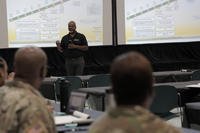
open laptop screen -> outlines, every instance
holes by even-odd
[[[87,95],[86,93],[78,92],[71,92],[69,99],[68,106],[67,113],[72,113],[74,111],[78,111],[83,112],[84,108]]]

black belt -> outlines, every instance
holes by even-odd
[[[76,57],[66,58],[70,60],[75,60],[81,58],[83,58],[83,56],[78,56],[80,57]]]

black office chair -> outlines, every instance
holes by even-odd
[[[192,127],[192,124],[196,124],[196,125],[200,126],[200,102],[194,102],[192,103],[187,103],[185,106],[184,115],[185,113],[184,117],[185,115],[184,120],[184,125],[182,126],[187,126],[185,127],[190,128]]]
[[[67,76],[63,77],[63,78],[69,81],[70,86],[69,87],[70,91],[76,90],[82,87],[82,81],[79,77],[75,76]]]
[[[200,70],[197,70],[193,72],[191,76],[191,80],[200,80]]]
[[[98,74],[100,75],[95,75],[91,77],[88,81],[87,86],[90,87],[96,87],[109,86],[111,83],[110,74]]]
[[[178,107],[178,94],[176,88],[174,86],[166,85],[159,85],[161,86],[156,86],[154,87],[155,91],[155,96],[151,106],[150,107],[150,111],[164,119],[168,120],[178,115],[170,112],[170,111],[175,108]]]
[[[39,87],[39,92],[46,98],[48,99],[57,101],[58,99],[57,100],[56,89],[57,79],[53,78],[45,78],[42,82],[40,88]]]
[[[191,80],[200,80],[200,70],[197,70],[193,72],[191,76]],[[197,102],[195,101],[200,101],[200,94],[197,95],[197,96],[193,98],[193,102],[194,101]]]
[[[95,75],[91,77],[88,81],[87,86],[90,87],[97,87],[110,86],[111,83],[110,74],[98,74],[100,75]],[[90,95],[88,99],[88,103],[89,105],[92,109],[100,111],[104,111],[104,107],[102,106],[104,106],[103,102],[104,98],[101,96],[94,95]]]

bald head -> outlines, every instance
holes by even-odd
[[[114,96],[115,94],[116,103],[119,105],[141,105],[144,103],[148,96],[151,96],[153,91],[152,88],[152,80],[153,82],[152,74],[152,70],[150,62],[142,54],[135,52],[130,52],[125,54],[124,54],[117,57],[114,61],[111,67],[111,74]]]
[[[70,21],[68,24],[68,29],[70,34],[71,34],[75,33],[76,29],[76,25],[75,21]]]
[[[67,25],[72,24],[76,26],[76,22],[72,20],[67,23],[69,24]]]
[[[47,57],[43,50],[37,47],[23,47],[25,48],[21,48],[16,52],[14,60],[15,77],[18,78],[19,78],[30,83],[31,84],[36,87],[36,86],[38,87],[39,85],[38,83],[41,82],[44,77],[45,77],[46,71]],[[31,82],[37,82],[37,84],[38,85],[35,85],[36,84]]]

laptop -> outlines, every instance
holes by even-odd
[[[74,92],[72,91],[69,98],[68,103],[67,112],[65,112],[70,114],[74,112],[75,111],[83,112],[84,110],[86,100],[87,96],[87,95],[86,93],[78,92]]]

